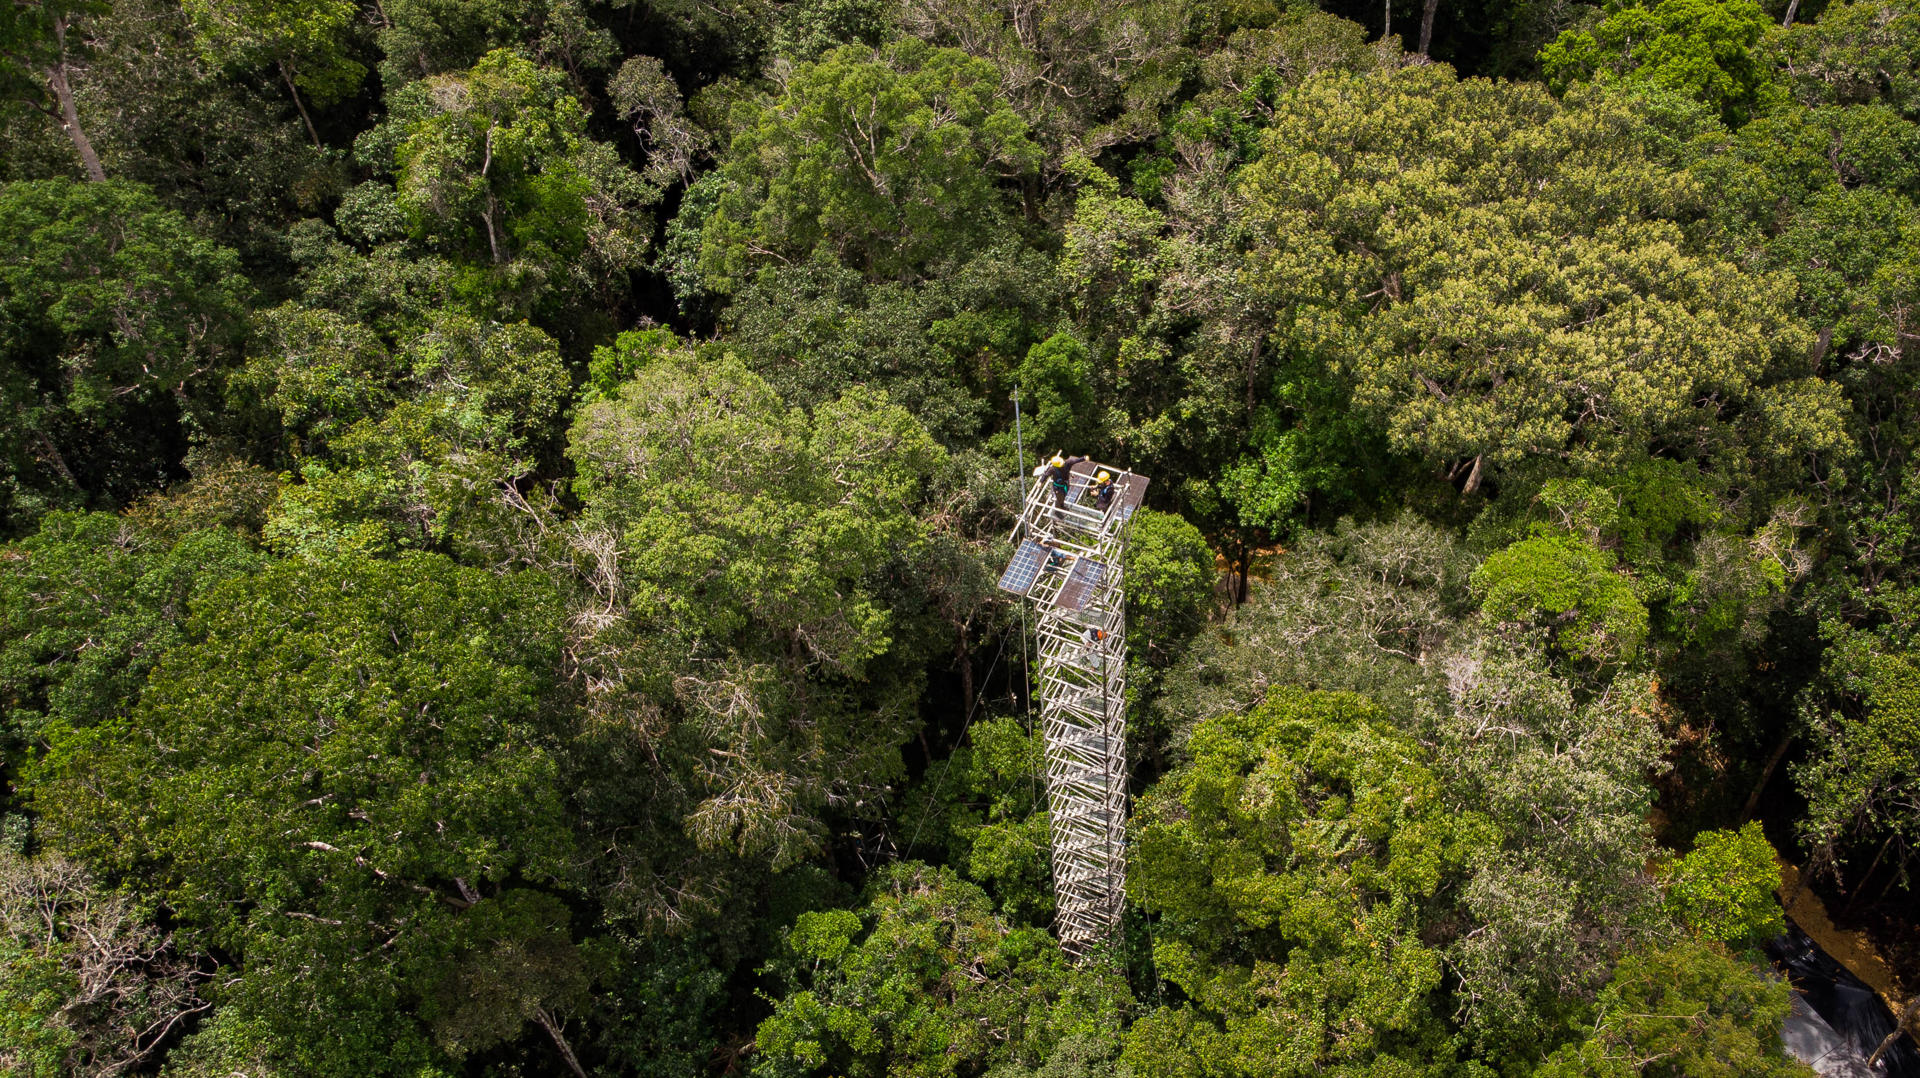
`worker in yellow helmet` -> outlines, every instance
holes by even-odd
[[[1045,474],[1052,485],[1057,516],[1064,508],[1073,466],[1086,460],[1084,456],[1066,456],[1063,451],[1057,451],[1047,463]]]
[[[1111,505],[1116,490],[1112,474],[1108,470],[1102,469],[1097,473],[1091,486],[1095,508],[1104,514]]]

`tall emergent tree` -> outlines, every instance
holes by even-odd
[[[58,123],[71,141],[89,178],[97,182],[106,179],[100,160],[81,123],[76,106],[72,76],[79,62],[81,42],[76,39],[82,19],[108,10],[107,0],[19,0],[0,7],[0,95],[26,101]]]
[[[288,91],[316,148],[321,139],[300,92],[303,87],[321,105],[351,94],[366,70],[346,53],[348,35],[360,9],[348,0],[184,0],[183,6],[199,35],[203,51],[215,60],[241,68],[272,65]]]
[[[122,502],[160,484],[185,450],[185,424],[208,416],[224,368],[238,358],[248,288],[233,254],[196,234],[187,221],[135,184],[46,180],[0,186],[0,396],[8,415],[0,441],[0,508],[7,530],[17,529],[48,506]]]

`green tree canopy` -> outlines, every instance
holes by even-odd
[[[161,484],[184,441],[182,423],[213,402],[222,370],[233,361],[244,329],[248,286],[232,253],[198,236],[187,221],[135,184],[46,180],[0,186],[0,393],[10,417],[0,441],[0,506],[8,530],[17,531],[48,506],[122,503]]]
[[[1443,67],[1425,66],[1365,78],[1323,75],[1280,100],[1260,158],[1241,174],[1252,232],[1245,277],[1275,314],[1272,347],[1303,350],[1352,386],[1354,403],[1378,418],[1393,446],[1447,467],[1470,494],[1492,470],[1608,468],[1641,459],[1658,443],[1694,460],[1771,445],[1764,459],[1799,450],[1803,431],[1834,405],[1793,361],[1810,342],[1784,309],[1792,286],[1782,279],[1754,274],[1691,244],[1679,223],[1699,210],[1702,190],[1667,164],[1662,122],[1627,100],[1594,94],[1563,107],[1535,88],[1457,79]]]
[[[1578,82],[1615,80],[1673,91],[1697,99],[1737,126],[1767,107],[1777,96],[1769,71],[1754,49],[1771,23],[1755,0],[1658,0],[1615,7],[1593,28],[1568,30],[1539,53],[1542,70],[1557,93]]]
[[[39,754],[49,740],[112,721],[129,710],[142,694],[148,674],[172,645],[184,642],[190,601],[223,581],[253,571],[261,560],[234,532],[219,528],[193,531],[172,542],[110,515],[54,513],[45,518],[39,531],[0,554],[0,701],[6,709],[0,724],[0,750],[8,759],[8,779],[19,782],[18,764]]]
[[[1545,536],[1523,540],[1489,557],[1474,573],[1473,585],[1483,595],[1482,609],[1494,622],[1549,631],[1555,647],[1571,658],[1601,664],[1630,662],[1636,658],[1647,634],[1648,614],[1628,578],[1614,571],[1614,558],[1573,537]]]
[[[1739,830],[1705,832],[1696,838],[1694,849],[1672,865],[1666,876],[1667,901],[1677,918],[1701,938],[1737,945],[1757,944],[1776,937],[1785,930],[1784,918],[1773,893],[1781,885],[1777,855],[1756,822],[1749,822]]]
[[[1136,812],[1140,831],[1128,895],[1161,919],[1155,934],[1154,964],[1189,1002],[1144,1016],[1130,1031],[1126,1055],[1138,1074],[1302,1075],[1391,1056],[1416,1069],[1435,1052],[1442,1027],[1443,959],[1420,935],[1441,894],[1457,886],[1465,865],[1499,837],[1487,817],[1444,804],[1440,781],[1415,740],[1392,728],[1378,708],[1355,694],[1280,689],[1253,711],[1207,719],[1196,728],[1189,746],[1193,762],[1149,793]]]
[[[1760,1078],[1804,1078],[1813,1070],[1785,1054],[1778,1030],[1789,1012],[1791,987],[1738,960],[1717,944],[1687,942],[1625,958],[1595,1004],[1592,1032],[1584,1041],[1564,1047],[1534,1073],[1537,1078],[1668,1078],[1709,1073],[1754,1075]]]
[[[639,215],[660,193],[622,165],[613,150],[586,133],[586,110],[569,91],[561,72],[537,65],[513,51],[498,48],[465,72],[435,76],[401,89],[394,96],[390,130],[362,145],[367,154],[390,149],[395,172],[399,206],[414,236],[470,267],[462,288],[479,304],[497,303],[524,312],[548,290],[617,293],[624,287],[623,273],[640,259],[648,237]]]
[[[1830,5],[1816,22],[1800,22],[1761,42],[1760,51],[1774,66],[1773,77],[1790,87],[1795,97],[1805,105],[1884,103],[1911,119],[1920,117],[1920,52],[1914,45],[1920,38],[1920,8],[1910,0],[1857,0]]]
[[[1829,663],[1837,691],[1830,707],[1817,697],[1808,701],[1803,716],[1811,730],[1814,752],[1795,772],[1796,783],[1808,801],[1808,812],[1797,824],[1804,840],[1827,858],[1851,845],[1876,839],[1882,851],[1898,842],[1900,865],[1912,862],[1915,830],[1920,826],[1920,664],[1911,653],[1887,653],[1864,634],[1846,634]]]
[[[568,697],[559,685],[555,598],[541,579],[493,576],[426,555],[387,562],[350,558],[319,564],[289,562],[213,589],[197,600],[191,640],[167,652],[132,714],[67,735],[36,771],[35,805],[51,844],[125,879],[131,873],[166,902],[194,941],[236,956],[241,967],[222,983],[210,1044],[241,1045],[278,1066],[315,1075],[413,1073],[437,1057],[426,1028],[396,1019],[433,993],[469,915],[522,885],[554,886],[573,874],[573,837],[555,780],[556,717]]]
[[[64,128],[89,178],[97,182],[105,179],[100,160],[81,123],[76,103],[73,77],[83,52],[81,31],[84,20],[111,10],[107,0],[25,0],[0,11],[0,99],[25,101]]]
[[[878,395],[856,390],[809,413],[789,409],[737,360],[717,351],[698,358],[686,352],[656,358],[612,398],[584,406],[574,423],[569,450],[586,515],[574,547],[592,597],[575,622],[584,638],[576,650],[595,688],[590,701],[611,735],[643,745],[684,803],[663,799],[701,845],[789,866],[817,847],[827,804],[869,805],[902,770],[898,749],[915,726],[910,704],[919,690],[917,661],[934,630],[923,609],[898,603],[893,579],[926,579],[942,554],[922,511],[945,471],[946,455],[910,416]]]
[[[185,0],[182,5],[200,37],[202,49],[214,61],[244,67],[274,65],[291,95],[316,145],[320,138],[299,92],[304,89],[315,103],[325,106],[352,93],[367,70],[349,55],[350,37],[359,8],[348,0]]]
[[[1011,926],[995,915],[984,893],[947,871],[904,861],[876,877],[865,908],[802,914],[785,936],[785,953],[771,967],[790,987],[757,1031],[755,1075],[767,1078],[838,1074],[850,1078],[930,1078],[986,1072],[1024,1077],[1065,1055],[1089,1054],[1087,1042],[1110,1045],[1124,1010],[1124,989],[1109,970],[1071,967],[1054,940],[1040,929]]]
[[[1035,169],[1039,154],[1020,119],[996,96],[1000,76],[993,65],[909,38],[877,50],[846,46],[796,70],[777,99],[742,104],[733,141],[721,172],[725,188],[703,227],[700,265],[708,287],[723,294],[737,291],[768,262],[800,262],[822,247],[872,280],[913,279],[942,257],[953,258],[992,233],[1006,212],[1001,185]]]

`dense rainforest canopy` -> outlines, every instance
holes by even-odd
[[[1776,857],[1920,985],[1920,5],[1914,0],[311,0],[307,0],[7,0],[0,21],[0,1071],[35,1076],[637,1075],[646,1078],[1536,1078],[1805,1074],[1778,1039],[1789,993],[1757,947],[1783,929]],[[994,585],[1026,465],[1059,447],[1154,477],[1130,536],[1130,901],[1121,938],[1073,963],[1055,940],[1026,627]]]

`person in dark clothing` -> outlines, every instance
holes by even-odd
[[[1052,485],[1057,516],[1064,509],[1073,466],[1088,459],[1083,456],[1065,456],[1062,451],[1058,451],[1049,461],[1045,473]]]
[[[1047,556],[1046,560],[1042,567],[1042,573],[1049,573],[1063,569],[1068,565],[1069,559],[1065,552],[1060,550],[1058,540],[1051,538],[1041,540],[1041,545],[1046,550]]]
[[[1094,508],[1104,514],[1110,508],[1116,491],[1116,487],[1111,473],[1103,469],[1096,476],[1091,487],[1094,498]]]

